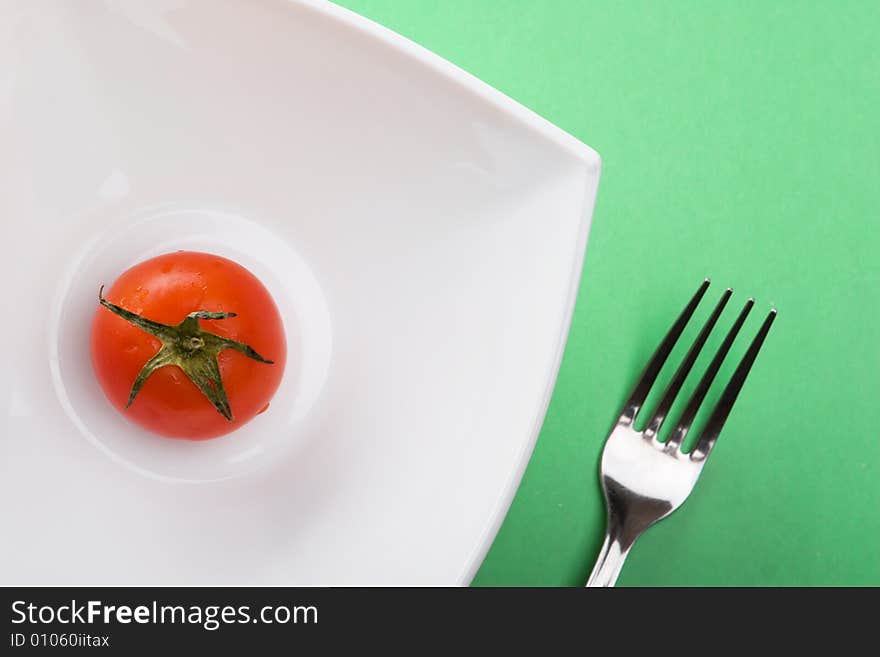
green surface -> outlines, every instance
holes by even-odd
[[[589,573],[604,532],[604,511],[597,473],[604,437],[645,360],[704,275],[715,281],[698,317],[705,317],[725,285],[735,294],[709,347],[716,346],[748,295],[758,303],[719,379],[728,377],[771,303],[779,308],[778,318],[692,498],[672,516],[648,531],[637,543],[622,572],[619,585],[880,585],[880,256],[880,2],[609,2],[573,0],[342,0],[342,4],[414,40],[469,71],[595,148],[603,158],[603,173],[576,309],[556,389],[535,451],[508,516],[474,583],[478,585],[580,585]],[[709,355],[694,368],[698,377]]]

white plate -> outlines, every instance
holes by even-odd
[[[445,61],[369,21],[325,2],[107,1],[103,3],[11,3],[0,9],[0,206],[5,247],[0,266],[4,281],[3,372],[0,378],[1,584],[466,584],[474,575],[512,499],[543,419],[566,337],[599,178],[599,158],[591,149]],[[98,288],[138,259],[182,247],[214,251],[240,261],[264,279],[284,312],[290,344],[289,368],[271,410],[237,433],[208,443],[175,442],[146,435],[108,407],[91,376],[86,335]]]

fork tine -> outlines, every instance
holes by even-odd
[[[706,425],[691,455],[692,460],[703,460],[708,456],[720,433],[765,339],[776,316],[776,309],[771,309],[730,381],[723,392]]]
[[[680,446],[687,434],[700,407],[709,389],[737,335],[745,321],[754,304],[754,300],[749,298],[718,350],[691,397],[666,445],[667,450],[674,450]]]
[[[656,378],[689,320],[710,284],[708,277],[702,283],[695,294],[670,329],[652,356],[640,380],[624,405],[619,422],[623,424],[631,424],[646,398]]]
[[[670,382],[645,431],[645,436],[652,439],[660,429],[682,386],[693,366],[731,295],[732,291],[729,287],[723,294],[720,300]]]

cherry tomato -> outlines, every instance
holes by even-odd
[[[205,253],[180,251],[145,260],[124,272],[106,292],[99,293],[100,304],[93,318],[90,341],[93,370],[109,402],[130,420],[155,433],[172,438],[203,440],[227,434],[265,410],[281,381],[286,359],[286,344],[282,320],[273,299],[261,282],[245,268],[226,258]]]

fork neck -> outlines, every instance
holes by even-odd
[[[607,512],[607,522],[606,537],[587,586],[613,586],[631,547],[640,534],[652,524],[673,510],[669,502],[640,496],[627,488],[610,477],[604,477],[603,483]]]
[[[593,570],[586,584],[587,587],[609,587],[614,586],[630,549],[632,541],[625,545],[621,542],[619,534],[615,536],[609,531],[606,536]]]

